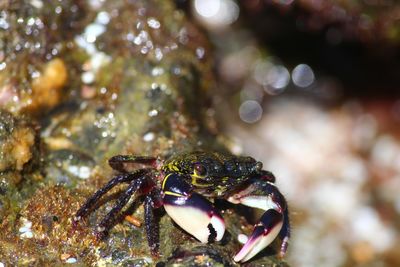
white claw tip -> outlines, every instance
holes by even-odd
[[[216,241],[220,241],[223,237],[225,230],[225,224],[223,219],[218,216],[212,216],[210,222],[212,226],[216,232]]]
[[[252,258],[270,244],[278,235],[282,227],[282,222],[280,222],[272,228],[270,230],[267,234],[263,233],[265,234],[258,235],[253,232],[251,236],[249,238],[246,243],[239,252],[235,255],[234,260],[236,262],[245,262],[251,259]]]

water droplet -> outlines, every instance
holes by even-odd
[[[93,83],[95,79],[95,76],[93,72],[90,71],[86,72],[82,73],[82,74],[81,78],[83,83],[88,84]]]
[[[31,231],[27,231],[27,232],[22,233],[20,236],[24,238],[32,238],[33,237],[33,233]]]
[[[39,71],[35,70],[36,71],[32,71],[31,76],[32,80],[33,79],[37,78],[41,75]]]
[[[35,25],[40,29],[41,29],[45,26],[44,25],[41,19],[39,18],[38,17],[35,21]]]
[[[150,28],[156,29],[160,28],[161,24],[160,23],[157,19],[153,18],[149,18],[147,21],[147,25],[148,24]]]
[[[81,179],[88,179],[90,176],[91,172],[91,168],[87,166],[79,166],[71,165],[73,166],[69,166],[67,169],[71,174]]]
[[[156,48],[155,51],[155,56],[158,61],[159,61],[163,58],[163,54],[160,48]]]
[[[149,39],[146,43],[146,47],[150,49],[149,50],[153,49],[153,42],[150,40]]]
[[[154,140],[155,136],[156,135],[152,132],[148,132],[150,133],[146,133],[143,137],[143,140],[146,142],[150,142]]]
[[[173,74],[177,75],[181,74],[181,69],[178,67],[173,67],[172,71],[173,73]]]
[[[126,40],[133,42],[135,37],[133,33],[132,34],[131,32],[126,35]]]
[[[6,63],[5,62],[1,62],[0,65],[0,71],[6,68]]]
[[[205,49],[202,47],[198,47],[196,50],[196,56],[200,59],[202,59],[204,57],[205,53]]]
[[[142,54],[147,54],[149,50],[150,49],[146,46],[143,46],[140,51]]]
[[[133,42],[137,45],[141,45],[143,43],[147,42],[149,40],[149,36],[147,32],[142,30],[137,37],[135,37]]]
[[[71,12],[75,13],[79,10],[78,6],[74,4],[74,5],[71,6],[70,9]]]
[[[138,13],[140,16],[144,16],[146,13],[146,8],[140,8],[138,9]]]
[[[156,109],[152,109],[154,110],[149,111],[148,115],[151,117],[157,116],[158,115],[158,111]]]
[[[154,69],[153,67],[151,74],[152,72],[152,76],[159,76],[163,74],[164,73],[164,69],[160,67],[155,67]]]
[[[77,259],[75,258],[69,258],[64,262],[71,264],[78,262],[77,261]]]
[[[29,26],[33,26],[35,22],[35,19],[32,17],[28,19],[27,24]]]
[[[32,6],[38,9],[42,8],[43,6],[43,2],[40,0],[31,0],[30,3]]]
[[[139,45],[142,43],[142,40],[140,36],[138,36],[134,38],[133,41],[134,44]]]
[[[96,18],[96,22],[100,24],[106,25],[108,24],[110,20],[110,16],[107,12],[103,11],[102,11],[100,12],[99,12]]]
[[[93,24],[88,25],[85,29],[84,35],[87,42],[90,43],[94,43],[99,35],[100,35],[105,32],[106,29],[104,25],[98,24],[93,23]]]
[[[55,9],[56,14],[60,14],[62,11],[62,7],[61,6],[57,6]]]
[[[6,19],[5,17],[0,17],[0,28],[5,29],[3,30],[7,30],[9,28],[9,24]]]

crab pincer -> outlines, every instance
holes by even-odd
[[[225,230],[225,224],[223,219],[217,209],[205,198],[199,194],[194,192],[192,186],[185,182],[179,174],[169,174],[164,180],[163,184],[164,198],[163,197],[164,208],[168,214],[180,227],[200,241],[200,242],[205,243],[222,240]]]
[[[250,180],[249,186],[228,198],[228,201],[237,204],[242,204],[251,207],[266,210],[254,227],[252,234],[249,237],[247,241],[238,253],[234,256],[234,261],[239,262],[243,262],[248,261],[274,241],[278,234],[282,240],[280,255],[283,257],[286,252],[290,235],[290,225],[288,215],[288,211],[285,199],[273,183],[262,179],[256,179]]]

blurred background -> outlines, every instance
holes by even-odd
[[[250,155],[264,162],[264,167],[276,174],[278,186],[287,197],[290,206],[293,231],[287,259],[292,266],[400,266],[400,242],[399,238],[400,208],[400,144],[399,140],[400,120],[400,62],[399,58],[400,30],[400,3],[389,0],[298,0],[248,0],[244,1],[224,0],[176,0],[177,5],[188,13],[206,31],[214,46],[215,69],[220,83],[215,100],[216,111],[225,133],[232,141],[232,149],[236,152]]]

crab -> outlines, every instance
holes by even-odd
[[[245,262],[249,260],[265,248],[279,236],[281,240],[280,253],[282,258],[286,252],[290,235],[290,227],[287,204],[284,197],[274,183],[275,179],[274,175],[270,172],[263,170],[262,163],[250,157],[241,157],[213,152],[197,151],[178,154],[164,161],[155,157],[127,155],[118,155],[109,159],[109,165],[119,173],[89,198],[85,202],[76,213],[73,220],[75,224],[89,215],[96,205],[101,197],[117,185],[123,183],[129,183],[126,189],[119,197],[116,204],[101,221],[96,228],[96,234],[99,238],[103,238],[114,224],[123,207],[127,204],[132,195],[142,195],[144,200],[144,217],[146,233],[148,244],[153,255],[157,255],[159,247],[159,235],[154,210],[163,207],[172,220],[185,231],[203,243],[219,241],[223,238],[225,230],[225,224],[220,212],[215,208],[211,201],[215,199],[224,199],[235,204],[241,204],[253,208],[261,209],[265,211],[253,229],[252,233],[240,250],[232,259],[237,262]],[[126,170],[128,164],[134,164],[136,168],[132,171]]]

